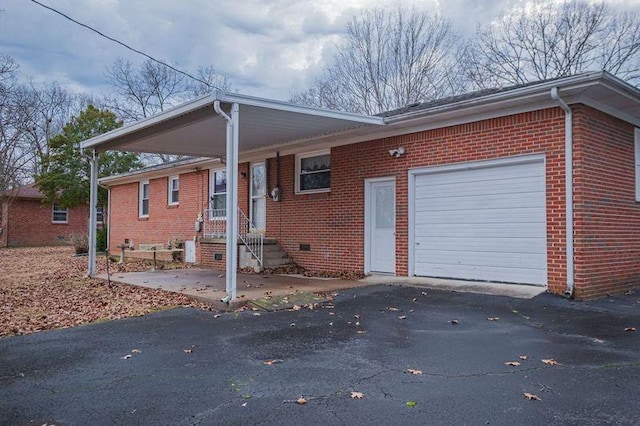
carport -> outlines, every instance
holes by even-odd
[[[226,293],[229,300],[236,299],[237,263],[236,243],[238,239],[237,207],[238,203],[238,167],[240,153],[246,158],[283,147],[312,146],[320,142],[345,140],[363,136],[385,123],[382,118],[295,105],[279,101],[217,91],[161,113],[85,141],[80,145],[83,150],[92,151],[89,236],[88,276],[94,275],[96,271],[96,219],[98,162],[96,153],[110,150],[143,153],[152,153],[222,158],[226,164],[227,185],[226,202],[227,208],[226,269]]]

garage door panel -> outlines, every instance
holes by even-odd
[[[507,237],[501,238],[495,237],[491,238],[465,237],[430,237],[428,238],[420,236],[415,238],[416,248],[416,253],[423,249],[432,249],[446,250],[452,252],[452,256],[456,256],[456,252],[468,250],[494,253],[494,257],[501,259],[504,253],[534,254],[539,253],[546,249],[546,239],[542,238],[519,238]]]
[[[421,250],[421,258],[429,258],[429,263],[438,264],[480,266],[504,268],[505,262],[509,264],[511,268],[516,268],[537,269],[537,265],[546,259],[544,255],[539,253],[533,253],[528,256],[524,256],[520,253],[510,252],[505,252],[501,254],[500,259],[497,259],[493,252],[479,251],[475,251],[471,249],[464,251],[457,251],[454,253],[444,250]]]
[[[522,226],[522,223],[513,222],[511,223],[503,223],[503,226],[498,229],[490,224],[481,223],[477,224],[439,224],[435,226],[432,224],[426,224],[416,225],[416,235],[423,237],[448,237],[457,238],[478,237],[482,238],[501,237],[532,238],[539,238],[539,231],[536,227]]]
[[[516,207],[519,208],[536,207],[540,205],[541,198],[540,193],[532,192],[528,193],[508,194],[478,194],[455,197],[444,197],[428,199],[416,199],[416,208],[422,211],[455,210],[468,210],[503,209]]]
[[[456,197],[483,194],[520,194],[525,192],[534,193],[540,192],[544,194],[544,188],[539,188],[535,185],[540,179],[539,175],[533,177],[519,178],[513,179],[511,183],[500,180],[494,180],[489,183],[485,181],[455,183],[423,186],[416,188],[416,200],[429,199],[444,197]]]
[[[539,177],[544,177],[544,170],[539,168],[540,162],[533,162],[526,164],[514,164],[489,167],[482,167],[471,169],[465,169],[453,171],[448,171],[429,174],[430,178],[426,181],[416,182],[416,189],[425,186],[437,186],[441,184],[464,183],[502,181],[510,178]]]
[[[492,164],[485,167],[475,163],[472,168],[461,168],[417,175],[414,181],[413,265],[415,275],[493,281],[527,283],[545,285],[547,280],[546,201],[546,190],[543,160],[533,161],[529,159],[521,162],[510,160],[500,164]]]
[[[546,269],[529,269],[517,267],[513,268],[504,267],[500,268],[485,266],[455,265],[456,275],[452,277],[450,273],[452,265],[446,264],[424,263],[418,262],[415,267],[416,275],[444,278],[452,278],[473,280],[514,283],[525,283],[537,285],[546,285],[547,277]]]
[[[435,224],[461,224],[498,223],[540,223],[545,222],[545,207],[535,207],[535,208],[483,209],[483,214],[481,215],[476,211],[469,211],[451,210],[433,211],[425,210],[429,215],[416,215],[416,225]]]

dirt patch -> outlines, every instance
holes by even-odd
[[[210,310],[208,305],[196,302],[185,296],[165,291],[138,287],[91,278],[84,277],[87,267],[87,257],[73,257],[73,249],[68,247],[46,247],[42,248],[22,248],[0,249],[0,336],[27,334],[44,330],[69,327],[96,321],[109,320],[140,315],[177,306],[192,306]],[[111,273],[142,271],[150,269],[149,261],[132,259],[121,266],[111,261],[109,267]],[[98,272],[106,272],[106,258],[102,255],[98,260]],[[171,264],[161,264],[167,268],[177,267]]]

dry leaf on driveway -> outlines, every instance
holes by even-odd
[[[183,349],[183,351],[185,354],[189,354],[192,353],[192,349]]]
[[[499,317],[488,317],[487,320],[490,321],[496,321],[500,319]]]
[[[120,358],[124,360],[132,358],[132,355],[130,354],[128,354]]]
[[[558,362],[553,359],[542,359],[541,361],[546,364],[554,366],[557,365],[561,365]]]
[[[541,401],[541,398],[538,396],[537,395],[526,392],[523,393],[525,394],[523,394],[526,399],[531,400],[537,401]]]
[[[402,320],[404,320],[408,317],[406,316],[399,316],[398,318]]]
[[[269,359],[271,360],[267,360],[263,361],[263,364],[266,365],[272,365],[281,363],[285,362],[281,359]]]
[[[406,373],[414,375],[421,375],[423,374],[422,370],[416,369],[408,369],[407,368]]]
[[[527,360],[528,358],[529,357],[525,355],[521,355],[518,357],[522,360]]]
[[[350,395],[352,399],[362,399],[364,398],[364,394],[361,392],[352,391]]]
[[[456,319],[454,319],[450,321],[452,325],[458,325],[459,323],[460,322]]]
[[[624,331],[628,332],[631,331],[636,331],[636,327],[626,327]]]
[[[302,405],[306,404],[307,400],[303,397],[300,397],[296,402],[297,404]]]
[[[514,361],[510,361],[503,363],[508,366],[519,366],[521,365],[520,362]]]

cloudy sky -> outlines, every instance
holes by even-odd
[[[38,0],[43,3],[155,57],[192,72],[200,66],[213,65],[217,71],[229,77],[239,92],[257,96],[286,100],[292,92],[306,88],[332,56],[349,19],[360,10],[375,7],[394,8],[399,5],[410,6],[441,14],[450,19],[458,32],[469,35],[478,23],[488,20],[506,8],[526,4],[524,0],[224,0]],[[55,81],[74,91],[98,94],[108,93],[110,89],[105,78],[105,69],[119,57],[140,64],[145,58],[95,34],[28,0],[9,0],[0,3],[0,55],[10,55],[19,63],[22,78],[30,78],[38,82]],[[615,8],[640,11],[640,0],[609,0]]]

